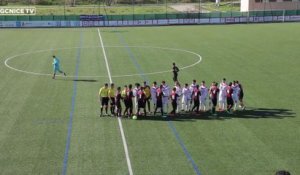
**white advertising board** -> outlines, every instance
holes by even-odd
[[[248,22],[248,18],[246,17],[240,17],[239,19],[241,23],[243,23]]]
[[[153,20],[145,20],[145,25],[153,25]]]
[[[141,25],[145,25],[145,20],[134,20],[134,25],[138,25],[137,26]]]
[[[92,27],[103,26],[104,24],[104,22],[102,21],[80,21],[80,26],[85,27]]]
[[[160,25],[167,25],[168,24],[168,20],[166,19],[162,19],[158,20],[157,24]]]
[[[189,24],[213,24],[236,23],[243,23],[270,22],[293,21],[300,21],[300,16],[294,15],[292,16],[276,16],[254,17],[234,17],[218,18],[184,19],[170,19],[148,20],[129,20],[107,21],[0,21],[0,28],[12,27],[25,27],[23,28],[30,27],[88,27],[111,26],[140,26],[149,25],[147,26],[154,25],[166,25]]]
[[[59,27],[57,21],[20,21],[20,27]]]
[[[152,20],[152,24],[154,25],[158,25],[158,20]]]
[[[209,19],[207,18],[203,18],[205,19],[200,19],[198,22],[198,24],[209,24]]]
[[[211,24],[216,24],[221,23],[221,22],[220,18],[211,18],[210,21]]]
[[[195,24],[195,19],[183,19],[183,23],[186,24]]]
[[[179,24],[179,20],[177,19],[169,19],[169,24]]]
[[[265,16],[264,19],[265,22],[272,22],[273,21],[273,17],[271,16]]]
[[[289,16],[288,22],[289,21],[300,21],[300,16]]]
[[[17,27],[16,21],[0,21],[0,28],[15,27]]]
[[[236,22],[234,17],[229,17],[225,18],[225,23],[235,23]]]

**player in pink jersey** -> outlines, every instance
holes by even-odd
[[[172,107],[172,111],[169,113],[175,115],[176,113],[178,100],[177,99],[179,96],[176,91],[176,90],[175,86],[172,90],[170,97],[171,99]]]
[[[163,95],[164,97],[163,92],[163,85],[159,85],[161,86],[157,89],[156,93],[156,97],[157,101],[156,102],[156,106],[154,111],[154,115],[155,115],[158,108],[160,108],[162,117],[164,115],[163,108]]]
[[[146,116],[146,96],[144,92],[144,87],[140,87],[140,89],[137,93],[138,105],[138,107],[136,115],[140,115],[140,109],[143,108],[144,112],[144,116]]]
[[[192,97],[194,104],[193,108],[192,109],[193,112],[196,108],[196,113],[200,112],[199,111],[199,107],[200,103],[199,101],[201,93],[199,89],[199,85],[196,85],[196,86],[193,91],[192,93]]]
[[[232,113],[231,109],[232,109],[234,103],[233,101],[232,94],[233,96],[232,82],[230,82],[227,87],[226,91],[227,93],[226,92],[227,98],[227,113],[231,113],[230,114]]]
[[[208,89],[205,84],[205,81],[202,81],[201,83],[200,90],[201,94],[200,99],[200,112],[203,108],[203,111],[206,111],[206,101],[208,93]]]
[[[209,96],[212,103],[211,113],[214,115],[216,115],[215,111],[216,111],[217,100],[219,91],[219,87],[218,89],[217,84],[216,82],[213,82],[210,87],[209,92]]]

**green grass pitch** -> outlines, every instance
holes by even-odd
[[[118,86],[136,82],[165,80],[172,86],[172,73],[146,74],[153,72],[169,71],[174,61],[181,67],[192,65],[200,59],[190,52],[200,54],[202,58],[200,63],[180,71],[179,78],[182,83],[191,83],[192,79],[204,80],[208,83],[218,81],[225,77],[230,81],[237,79],[244,85],[246,111],[239,111],[232,115],[220,113],[218,119],[210,118],[208,113],[197,116],[187,115],[173,119],[165,119],[152,117],[136,120],[123,119],[122,121],[133,172],[137,175],[168,174],[196,174],[195,165],[203,175],[270,175],[281,169],[289,170],[293,175],[300,174],[300,120],[299,93],[300,37],[299,23],[288,23],[284,24],[267,24],[155,27],[111,28],[100,28],[101,33],[113,82]],[[0,174],[61,174],[65,165],[66,174],[129,174],[117,118],[107,117],[99,118],[98,90],[109,79],[99,38],[97,28],[76,28],[72,29],[0,29],[0,49]],[[48,74],[52,73],[52,54],[56,54],[61,60],[62,69],[67,72],[68,77],[58,77],[54,81]],[[69,139],[68,161],[64,163],[65,151],[68,138],[68,127],[72,126]],[[23,72],[10,69],[3,63],[9,58],[6,64]],[[195,164],[186,157],[187,151]],[[175,137],[180,136],[181,144]],[[177,136],[172,127],[177,131]],[[181,49],[174,50],[165,48]],[[184,152],[182,145],[186,148]]]

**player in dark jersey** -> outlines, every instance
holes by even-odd
[[[290,175],[292,174],[288,171],[284,170],[280,170],[276,172],[275,175]]]
[[[243,88],[241,84],[241,83],[238,82],[240,81],[236,81],[236,82],[238,85],[240,89],[239,98],[240,104],[240,108],[244,110],[245,108],[244,102],[243,101],[244,93]]]
[[[146,96],[144,91],[144,87],[140,87],[140,90],[137,92],[138,104],[137,114],[135,115],[140,115],[140,109],[143,108],[144,112],[144,116],[146,116]]]
[[[229,85],[228,85],[226,90],[227,94],[227,113],[232,113],[231,110],[234,104],[232,96],[233,92],[232,86],[232,82],[230,82]]]
[[[115,116],[113,115],[115,115],[115,96],[114,83],[111,83],[111,86],[108,92],[108,94],[110,101],[110,107],[111,115]]]
[[[179,68],[175,65],[177,64],[173,63],[173,69],[172,67],[173,71],[172,69],[173,73],[173,80],[174,82],[178,81],[178,76]]]
[[[157,89],[156,94],[156,106],[154,111],[154,115],[155,115],[158,108],[162,109],[161,110],[161,113],[162,117],[164,113],[163,112],[163,93],[162,91],[163,87],[161,84],[160,87]]]
[[[192,93],[192,97],[194,104],[193,108],[192,109],[193,112],[195,108],[196,109],[196,113],[199,113],[200,102],[199,98],[200,98],[201,93],[199,89],[199,85],[196,85],[196,86],[193,91]]]
[[[176,92],[176,88],[175,86],[172,90],[170,97],[171,97],[172,108],[173,108],[171,112],[169,113],[175,115],[176,114],[177,106],[177,100],[179,96]]]
[[[211,86],[209,90],[209,96],[212,103],[211,113],[214,115],[216,115],[215,110],[216,112],[217,99],[219,91],[219,87],[218,89],[217,84],[218,83],[214,82],[211,84]]]
[[[150,111],[150,105],[151,93],[151,89],[149,85],[148,86],[146,81],[144,81],[144,92],[146,96],[146,100],[145,98],[146,102],[147,107],[148,105],[148,111],[150,114],[151,109]]]
[[[129,84],[128,86],[128,90],[127,88],[124,100],[125,106],[126,107],[124,112],[123,113],[124,117],[126,113],[129,117],[132,115],[133,109],[133,103],[132,99],[133,97],[132,84]]]
[[[118,87],[117,90],[115,98],[116,111],[116,115],[120,117],[121,115],[122,110],[121,101],[122,97],[121,92],[121,87]]]

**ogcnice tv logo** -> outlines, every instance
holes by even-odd
[[[36,8],[34,7],[0,7],[0,15],[36,15]]]

